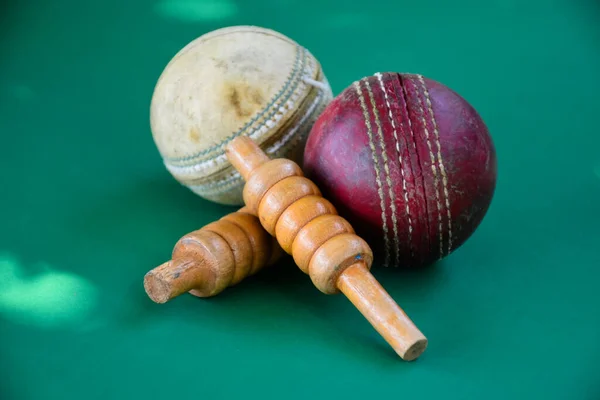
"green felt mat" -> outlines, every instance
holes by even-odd
[[[0,396],[1,400],[184,399],[545,399],[594,400],[600,398],[598,359],[600,355],[600,136],[599,132],[600,4],[593,1],[363,1],[237,0],[27,1],[7,0],[0,7],[0,146],[1,150],[0,237]],[[289,260],[210,300],[183,296],[163,306],[147,299],[141,283],[145,272],[167,259],[177,238],[233,210],[204,201],[177,184],[164,169],[149,130],[149,104],[155,82],[168,60],[190,40],[211,30],[237,24],[253,24],[275,29],[300,42],[319,58],[336,94],[356,79],[381,71],[415,72],[439,81],[459,92],[479,111],[492,133],[498,154],[497,192],[486,218],[473,237],[453,255],[426,271],[406,272],[374,266],[374,274],[422,329],[430,341],[427,352],[415,363],[403,363],[343,296],[323,296]]]

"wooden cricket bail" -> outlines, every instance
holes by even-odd
[[[186,292],[198,297],[211,297],[220,293],[228,287],[234,286],[247,277],[276,262],[284,253],[276,240],[265,231],[256,217],[243,208],[180,238],[174,247],[171,260],[165,262],[147,273],[144,278],[144,287],[148,296],[156,303],[164,303]]]
[[[343,293],[365,317],[391,346],[402,359],[409,361],[417,359],[427,347],[427,339],[373,276],[370,272],[373,259],[372,251],[366,241],[356,235],[351,225],[342,217],[338,215],[334,206],[322,196],[315,184],[304,176],[300,168],[293,161],[282,159],[270,159],[249,137],[238,137],[227,146],[226,154],[233,166],[237,169],[247,182],[244,188],[244,199],[249,210],[257,215],[262,226],[276,238],[283,251],[292,255],[299,268],[310,277],[314,285],[325,294]]]

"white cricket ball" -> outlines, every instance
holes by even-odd
[[[233,138],[241,135],[250,136],[271,158],[286,157],[301,164],[307,136],[314,122],[332,98],[332,91],[317,59],[307,50],[291,39],[273,30],[251,26],[235,26],[215,30],[199,37],[180,50],[167,65],[157,81],[151,101],[150,121],[153,138],[166,167],[175,179],[203,198],[217,203],[229,205],[242,205],[243,179],[228,161],[224,153],[225,147]]]

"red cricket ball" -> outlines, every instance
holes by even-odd
[[[496,187],[497,165],[495,147],[485,124],[475,109],[457,93],[442,84],[416,74],[380,73],[356,81],[335,98],[322,113],[312,128],[305,149],[303,167],[306,176],[313,180],[338,211],[372,247],[385,266],[405,266],[410,267],[427,265],[445,257],[464,243],[480,224],[490,205]]]

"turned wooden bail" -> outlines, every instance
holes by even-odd
[[[261,150],[260,152],[255,151],[255,147],[259,147],[252,140],[248,139],[248,140],[237,141],[236,146],[236,151],[227,154],[228,160],[239,173],[246,182],[250,174],[257,168],[271,159]]]
[[[305,177],[297,164],[287,159],[269,159],[261,149],[248,137],[237,137],[226,147],[226,155],[234,167],[239,171],[246,181],[242,195],[248,210],[258,217],[265,230],[276,238],[283,251],[292,255],[299,268],[310,277],[314,285],[322,292],[328,294],[343,293],[365,317],[391,346],[403,360],[413,360],[419,357],[427,347],[427,339],[373,276],[370,271],[373,259],[371,248],[363,239],[356,235],[351,225],[342,217],[338,215],[334,206],[322,196],[317,186]]]
[[[218,294],[228,287],[234,286],[247,277],[276,262],[284,253],[274,238],[264,231],[257,218],[245,207],[182,237],[173,248],[172,259],[149,271],[144,278],[144,287],[148,296],[156,303],[164,303],[186,292],[199,297],[210,297]]]

